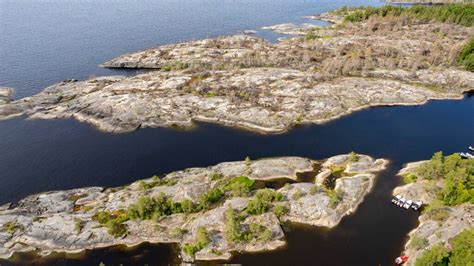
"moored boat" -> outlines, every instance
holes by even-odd
[[[402,265],[408,261],[408,256],[399,256],[401,257],[397,257],[395,260],[395,263],[398,265]]]

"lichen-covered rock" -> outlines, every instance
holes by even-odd
[[[155,197],[162,195],[176,202],[187,200],[197,203],[202,195],[236,177],[245,176],[260,182],[277,178],[284,178],[298,182],[298,173],[312,171],[315,164],[322,165],[321,171],[327,171],[337,166],[331,162],[338,162],[337,168],[348,168],[354,163],[342,159],[350,156],[338,156],[321,162],[299,157],[285,157],[236,162],[227,162],[205,168],[191,168],[170,173],[160,179],[152,178],[136,182],[124,187],[103,189],[99,187],[94,187],[42,193],[30,196],[14,204],[4,206],[0,211],[0,258],[8,258],[15,252],[35,251],[43,256],[55,252],[79,252],[83,250],[116,245],[136,245],[143,242],[158,243],[178,243],[183,246],[194,243],[199,228],[205,228],[209,236],[209,243],[192,255],[182,251],[182,257],[185,261],[200,260],[222,260],[229,259],[233,252],[255,252],[275,249],[285,245],[284,233],[280,225],[280,219],[321,226],[334,227],[346,215],[354,211],[372,187],[375,173],[383,169],[387,162],[381,159],[375,160],[367,156],[358,155],[364,167],[359,166],[356,174],[342,175],[336,182],[335,189],[344,192],[337,205],[330,206],[330,200],[324,189],[315,191],[310,188],[316,186],[322,188],[323,179],[320,183],[301,182],[288,185],[278,190],[284,197],[276,204],[286,206],[289,212],[278,218],[271,210],[255,215],[245,215],[240,225],[244,229],[256,224],[267,230],[265,238],[253,238],[237,242],[229,242],[225,234],[225,212],[229,207],[240,213],[245,213],[249,201],[258,188],[254,188],[250,195],[237,197],[227,194],[224,199],[208,208],[188,213],[175,213],[144,220],[127,218],[119,224],[111,225],[101,222],[99,216],[105,212],[115,217],[126,214],[129,206],[138,202],[144,196]],[[109,225],[115,230],[121,227],[126,228],[126,233],[115,236],[111,235]],[[307,194],[299,198],[294,197],[295,189],[300,189]]]

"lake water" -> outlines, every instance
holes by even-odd
[[[19,118],[0,122],[0,205],[37,192],[88,186],[118,186],[133,182],[137,179],[190,167],[206,166],[225,161],[241,160],[249,155],[252,159],[265,157],[294,155],[319,159],[352,151],[390,159],[390,167],[379,176],[374,190],[361,205],[355,214],[347,217],[333,230],[291,225],[287,229],[288,248],[273,252],[236,256],[232,262],[265,265],[389,265],[402,249],[407,233],[417,225],[416,214],[392,207],[388,202],[391,191],[399,182],[395,172],[406,162],[428,158],[433,152],[440,150],[450,153],[462,150],[473,144],[474,128],[474,97],[469,95],[458,101],[434,101],[422,106],[371,108],[323,125],[309,126],[295,129],[286,134],[266,136],[209,124],[200,124],[193,131],[180,131],[172,129],[142,129],[132,133],[114,135],[100,132],[89,126],[72,120],[30,121]],[[379,5],[379,1],[253,0],[194,0],[80,1],[0,0],[0,85],[17,88],[16,98],[31,95],[60,80],[72,78],[83,79],[93,75],[130,74],[135,72],[102,69],[96,65],[123,53],[143,49],[155,45],[234,33],[273,24],[305,21],[300,17],[330,10],[343,5]],[[44,259],[35,258],[28,255],[19,256],[13,261],[0,261],[0,265],[20,264],[97,265],[102,261],[108,264],[166,265],[175,262],[173,246],[144,244],[133,249],[114,248],[94,251],[73,257],[60,254]],[[260,32],[264,37],[274,38],[269,32]]]

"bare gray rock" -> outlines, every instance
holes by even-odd
[[[11,101],[11,97],[14,91],[12,88],[4,87],[0,87],[0,105],[6,104],[10,102]]]

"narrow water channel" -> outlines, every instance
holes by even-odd
[[[391,190],[399,184],[399,178],[395,176],[404,163],[428,158],[436,151],[442,150],[447,154],[462,150],[472,144],[474,133],[474,97],[468,95],[461,101],[434,101],[422,106],[408,106],[367,109],[324,125],[316,125],[298,128],[281,135],[261,135],[208,124],[200,124],[193,131],[178,131],[171,129],[142,129],[133,133],[116,135],[99,132],[88,125],[69,120],[43,121],[26,121],[22,118],[0,122],[0,143],[8,152],[0,152],[0,166],[3,170],[2,181],[5,189],[0,198],[2,203],[43,191],[95,185],[111,187],[130,183],[140,178],[186,168],[212,165],[224,161],[243,160],[247,155],[253,159],[275,156],[302,156],[317,160],[352,151],[390,160],[390,165],[377,179],[374,189],[366,198],[355,213],[344,218],[339,225],[331,230],[302,225],[285,225],[288,244],[286,248],[273,252],[254,254],[237,254],[231,263],[280,265],[289,264],[330,265],[389,265],[402,249],[408,232],[417,225],[417,212],[392,207],[390,203]],[[12,261],[0,261],[1,265],[49,264],[62,265],[97,265],[101,262],[112,264],[166,265],[176,263],[175,247],[171,245],[158,245],[144,244],[131,249],[120,247],[85,252],[79,256],[59,254],[45,258],[34,259],[30,256],[18,256]],[[19,130],[27,134],[25,143],[21,147],[9,146],[10,140],[19,137],[13,133]],[[283,186],[286,181],[279,181],[272,185],[277,187]],[[19,190],[14,184],[23,184]],[[314,174],[308,174],[307,178],[311,179]]]

